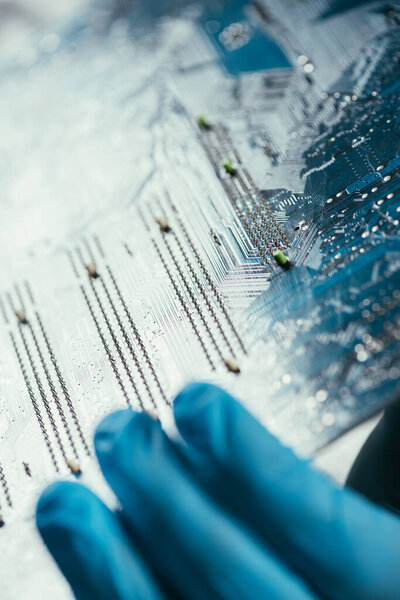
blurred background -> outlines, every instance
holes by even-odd
[[[90,4],[89,0],[69,0],[66,2],[54,2],[47,0],[0,0],[0,56],[2,60],[13,59],[18,59],[25,48],[29,47],[29,42],[32,36],[37,32],[48,27],[59,24],[71,18],[80,11]]]

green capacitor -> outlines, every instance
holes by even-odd
[[[282,250],[277,250],[273,252],[273,257],[277,264],[282,267],[287,269],[290,265],[290,263],[287,257]]]
[[[235,167],[230,159],[224,159],[222,163],[222,165],[227,173],[233,176],[234,175],[236,174],[236,167]]]
[[[198,124],[201,129],[207,130],[211,129],[211,124],[208,120],[204,115],[200,115],[197,120]]]

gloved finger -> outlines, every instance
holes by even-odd
[[[132,546],[131,542],[118,519],[91,491],[79,484],[68,482],[62,482],[53,485],[44,491],[38,502],[36,517],[39,530],[43,539],[71,586],[75,595],[78,600],[161,600],[165,597],[154,582],[149,571]]]
[[[400,524],[399,520],[350,491],[341,491],[323,475],[312,469],[308,462],[300,459],[260,425],[245,409],[223,390],[207,384],[194,384],[184,389],[176,398],[174,408],[177,426],[188,446],[183,452],[198,480],[218,502],[222,504],[273,548],[279,556],[307,579],[315,589],[325,597],[342,600],[346,598],[368,600],[393,598],[393,589],[400,596],[400,571],[398,564],[400,553]]]
[[[161,429],[159,424],[144,414],[135,414],[131,410],[112,414],[101,424],[96,433],[95,446],[103,473],[120,500],[123,509],[122,513],[140,542],[148,561],[168,587],[174,590],[173,597],[181,596],[192,600],[217,599],[221,600],[266,598],[270,600],[288,598],[295,600],[309,600],[314,597],[306,588],[301,580],[289,572],[257,540],[214,505],[212,501],[190,478],[184,469],[173,445]]]

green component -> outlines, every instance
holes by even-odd
[[[284,268],[290,267],[290,263],[287,257],[282,250],[277,250],[273,252],[273,257],[278,265]]]
[[[211,124],[208,120],[204,115],[200,115],[197,120],[198,124],[201,129],[207,130],[211,129]]]
[[[231,175],[235,175],[236,173],[236,167],[235,167],[230,159],[224,159],[222,163],[222,165],[227,173]]]

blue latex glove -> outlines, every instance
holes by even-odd
[[[400,520],[349,490],[341,490],[282,445],[224,391],[206,384],[194,384],[184,389],[176,399],[174,408],[177,425],[187,445],[171,442],[162,431],[158,422],[129,410],[115,413],[106,418],[98,428],[95,439],[96,452],[104,474],[120,501],[123,510],[114,514],[87,488],[75,483],[57,483],[45,491],[38,504],[37,521],[42,537],[80,600],[106,599],[153,600],[163,599],[218,600],[307,600],[319,598],[339,600],[388,600],[400,598]]]

